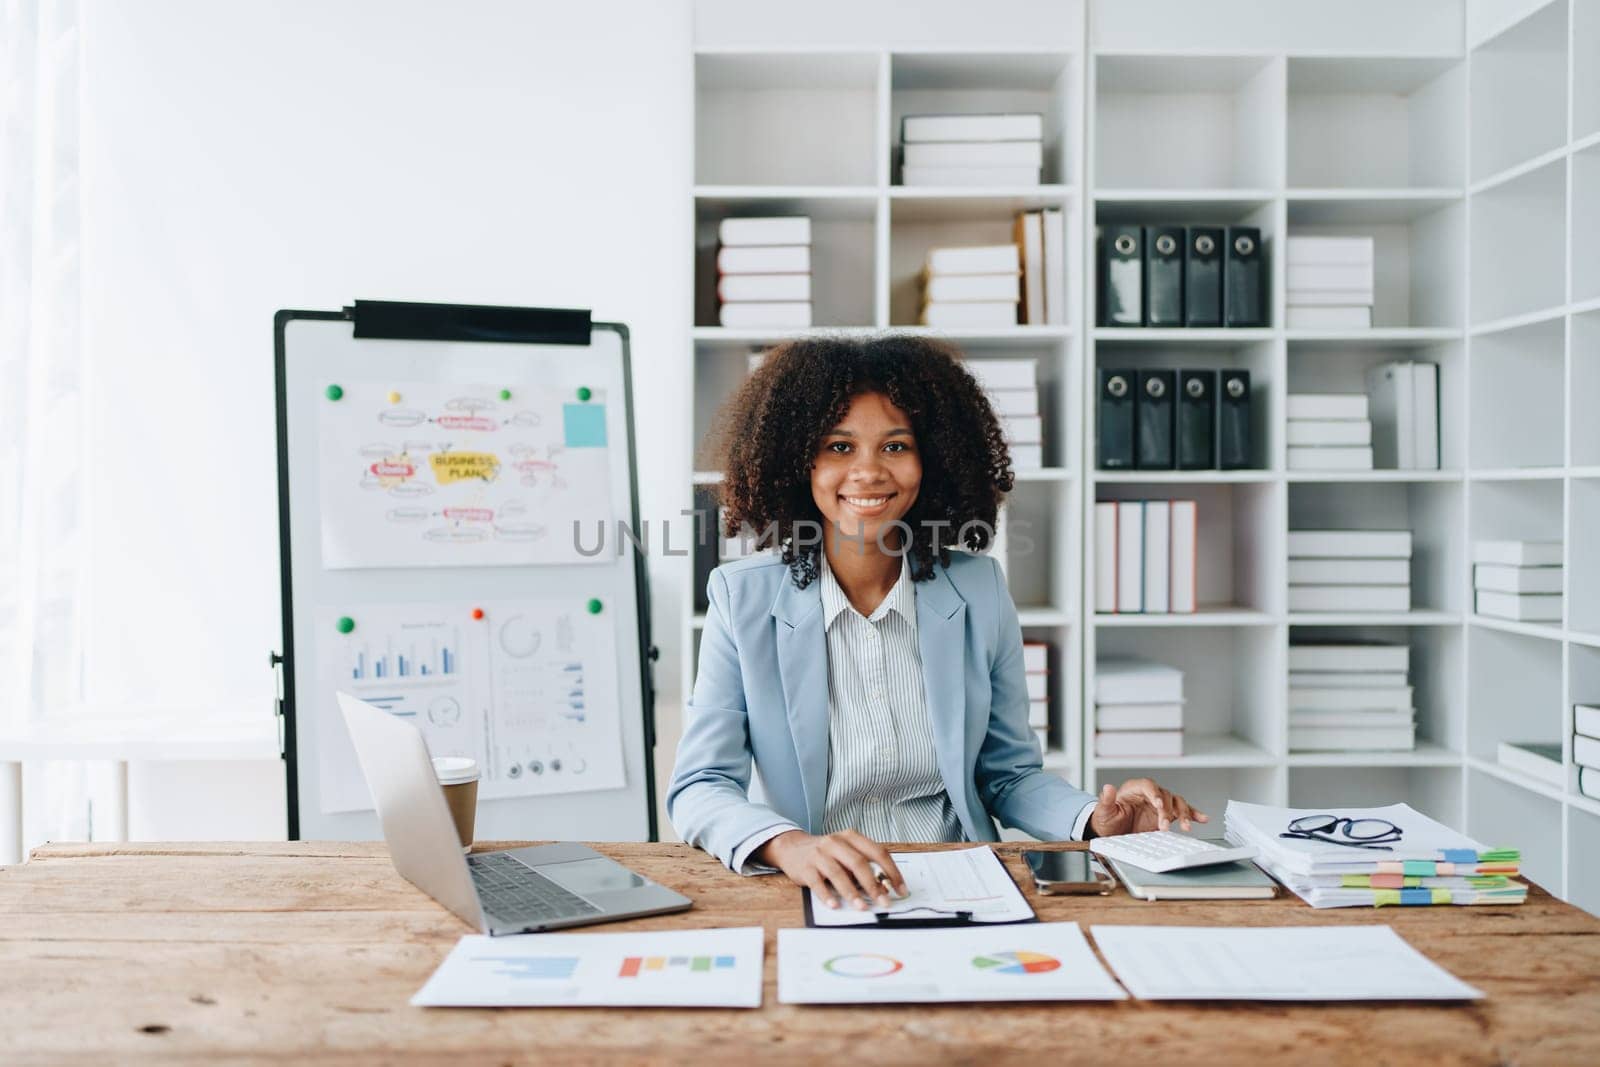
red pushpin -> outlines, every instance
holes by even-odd
[[[475,620],[482,620],[484,617],[484,611],[480,608],[474,608],[471,613],[471,617]]]

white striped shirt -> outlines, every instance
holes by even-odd
[[[828,657],[829,699],[829,770],[822,831],[828,834],[851,828],[878,842],[962,841],[964,835],[939,770],[920,659],[915,592],[908,561],[902,557],[900,578],[876,609],[865,618],[854,608],[826,562],[824,553],[819,577]]]
[[[914,584],[904,557],[898,581],[871,615],[864,617],[852,606],[822,554],[818,577],[826,639],[829,687],[829,765],[822,834],[854,829],[877,842],[935,842],[966,839],[938,767],[920,657]],[[740,844],[732,856],[732,869],[746,874],[771,873],[775,869],[749,860],[749,856],[774,836],[799,827],[787,822],[762,829]]]

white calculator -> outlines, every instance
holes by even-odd
[[[1136,833],[1096,838],[1089,842],[1089,849],[1098,854],[1155,873],[1162,873],[1186,868],[1199,867],[1254,858],[1257,853],[1255,846],[1235,846],[1223,845],[1168,830]]]

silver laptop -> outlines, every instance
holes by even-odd
[[[565,843],[464,855],[422,734],[415,726],[345,693],[338,693],[339,703],[380,818],[395,869],[407,880],[474,927],[492,935],[533,932],[687,910],[693,902],[582,845]]]

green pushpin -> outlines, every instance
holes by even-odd
[[[589,401],[593,395],[591,390],[587,386],[577,388],[576,394],[579,400],[585,402]]]
[[[344,394],[342,387],[336,384],[328,386],[325,391],[326,398],[331,401],[337,401],[341,399]]]
[[[591,598],[587,603],[587,609],[590,614],[599,614],[602,610],[602,602],[597,598]]]
[[[355,623],[353,619],[347,616],[343,616],[337,622],[337,628],[340,633],[347,634],[351,633],[355,627]]]
[[[506,401],[510,400],[512,395],[510,389],[501,389],[499,393],[499,397],[502,401]]]

